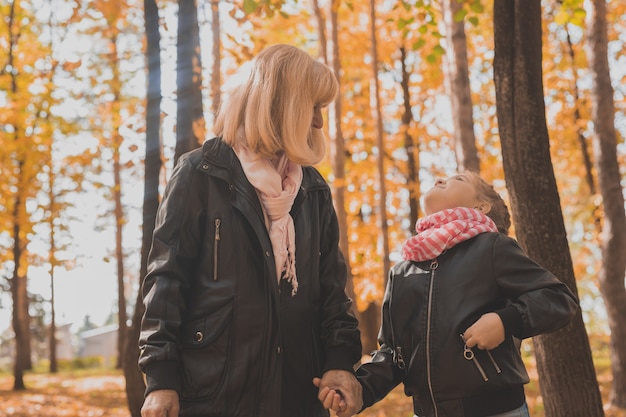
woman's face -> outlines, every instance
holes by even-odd
[[[438,179],[433,187],[422,197],[422,204],[425,214],[429,215],[442,210],[458,207],[468,207],[473,208],[480,204],[478,199],[477,190],[475,186],[468,175],[463,173],[452,176],[447,179]]]
[[[323,127],[323,118],[320,105],[315,105],[313,110],[312,127],[318,129],[322,129]]]

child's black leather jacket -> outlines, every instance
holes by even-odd
[[[380,349],[374,352],[372,362],[362,365],[357,372],[363,391],[365,407],[381,399],[400,382],[404,383],[406,394],[413,397],[415,415],[423,417],[463,417],[493,415],[521,406],[524,401],[523,385],[529,381],[519,350],[521,339],[556,330],[566,325],[578,310],[578,302],[566,285],[527,257],[514,239],[498,233],[483,233],[450,249],[434,260],[427,262],[401,262],[390,271],[383,307],[382,325],[379,337]],[[505,328],[506,340],[493,351],[466,348],[461,334],[482,315],[489,312],[499,313]]]

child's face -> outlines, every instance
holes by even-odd
[[[438,179],[433,187],[423,196],[422,203],[423,209],[426,215],[429,215],[442,210],[458,207],[465,207],[476,208],[480,203],[477,190],[469,175],[461,173],[453,176],[447,179]]]

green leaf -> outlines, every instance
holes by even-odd
[[[484,7],[479,0],[478,1],[474,1],[474,2],[470,4],[470,9],[475,13],[483,13],[484,11]]]
[[[413,50],[417,50],[421,48],[425,45],[426,41],[422,38],[420,38],[412,44],[412,46]]]
[[[433,53],[438,56],[445,54],[445,49],[440,45],[436,45],[433,49]]]
[[[398,29],[402,29],[414,22],[415,19],[412,17],[408,19],[400,18],[398,22]]]
[[[463,21],[463,20],[467,14],[466,10],[463,8],[461,8],[454,14],[453,19],[455,22],[459,22]]]
[[[255,12],[258,8],[258,3],[253,0],[243,0],[243,10],[246,14],[250,14]]]

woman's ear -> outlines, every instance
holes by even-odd
[[[491,203],[483,201],[479,203],[478,204],[475,208],[484,214],[488,214],[491,210]]]

